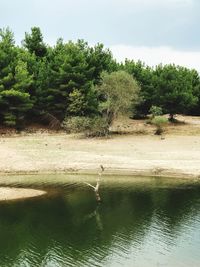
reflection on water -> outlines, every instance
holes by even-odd
[[[102,203],[96,203],[93,191],[79,182],[65,183],[66,179],[55,183],[55,178],[53,186],[50,182],[42,184],[52,191],[53,187],[57,194],[49,194],[48,197],[25,201],[6,203],[0,203],[0,267],[19,266],[46,266],[50,267],[63,266],[109,266],[113,267],[124,266],[152,267],[157,266],[200,266],[200,183],[177,182],[166,180],[151,179],[128,181],[104,182],[101,188]]]

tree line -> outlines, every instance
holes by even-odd
[[[21,46],[15,45],[14,36],[10,28],[0,29],[0,124],[20,129],[30,122],[51,123],[55,125],[63,124],[66,128],[75,127],[83,127],[90,130],[95,127],[106,132],[116,116],[122,111],[130,116],[141,117],[148,115],[152,107],[158,107],[164,113],[169,113],[171,120],[176,113],[200,115],[200,80],[198,71],[175,65],[159,65],[153,68],[146,65],[140,61],[136,62],[128,59],[123,63],[117,63],[110,50],[105,48],[103,44],[98,44],[91,46],[83,40],[65,42],[59,38],[54,46],[45,45],[40,28],[34,26],[29,33],[26,33]]]

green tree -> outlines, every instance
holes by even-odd
[[[25,38],[23,42],[24,47],[27,48],[30,53],[36,53],[34,54],[38,57],[43,57],[45,56],[47,52],[47,48],[43,41],[43,37],[41,31],[39,27],[35,27],[31,28],[31,33],[25,33]]]
[[[196,105],[198,98],[194,94],[194,88],[192,78],[192,72],[188,69],[183,67],[172,65],[166,65],[164,66],[160,65],[156,67],[153,83],[155,88],[156,94],[153,101],[155,105],[159,106],[163,109],[164,113],[170,113],[170,120],[173,120],[174,115],[178,113],[183,113],[182,114],[186,113],[192,107]]]
[[[25,116],[27,111],[31,109],[32,105],[28,91],[30,86],[32,82],[32,78],[28,71],[27,67],[27,63],[20,58],[20,49],[14,45],[14,37],[12,32],[8,28],[6,29],[0,30],[0,38],[1,36],[0,45],[0,66],[1,64],[0,73],[0,120],[7,125],[12,126],[16,126],[18,127],[23,124]]]
[[[14,83],[14,72],[16,61],[16,56],[17,52],[15,47],[14,44],[14,36],[12,32],[11,32],[9,28],[5,28],[7,29],[0,29],[0,91],[5,90],[11,88]]]
[[[188,111],[187,109],[187,114],[194,115],[200,115],[200,78],[199,74],[196,70],[192,69],[190,72],[191,76],[190,76],[192,84],[193,90],[193,95],[198,99],[195,105],[192,105],[189,109]]]
[[[101,75],[103,71],[109,72],[117,71],[117,64],[115,60],[114,60],[111,52],[109,49],[105,49],[103,44],[99,43],[93,47],[86,47],[86,51],[88,51],[88,54],[87,61],[89,65],[93,70],[91,74],[92,74],[92,78],[94,79],[94,84],[98,84],[101,80]]]
[[[50,79],[51,73],[50,74],[49,52],[51,49],[49,46],[46,50],[46,54],[42,57],[38,57],[33,51],[32,53],[28,50],[23,49],[25,48],[21,48],[19,52],[19,59],[27,63],[27,68],[29,75],[31,75],[32,79],[31,86],[30,84],[29,91],[31,100],[33,103],[33,107],[29,113],[29,115],[30,119],[39,120],[41,119],[41,114],[43,114],[45,109],[46,109],[47,97],[46,91],[48,90],[49,86]]]
[[[135,81],[131,75],[123,71],[116,71],[118,72],[107,73],[103,73],[102,77],[102,81],[101,85],[97,86],[97,91],[99,92],[100,98],[102,101],[100,105],[100,109],[102,113],[106,118],[109,125],[111,125],[114,119],[121,113],[128,113],[140,100],[139,96],[140,88],[136,81]]]
[[[75,115],[79,115],[80,113],[83,115],[87,115],[97,110],[97,97],[93,88],[93,77],[92,75],[94,67],[90,66],[87,60],[86,52],[82,46],[78,43],[69,42],[65,45],[61,39],[59,39],[54,49],[51,50],[49,54],[50,79],[49,84],[49,88],[46,89],[43,96],[46,100],[46,110],[62,121],[65,115],[70,115],[75,112],[74,107],[72,113],[72,97],[74,100],[74,93],[79,96],[79,101],[81,95],[81,100],[82,110],[78,109]]]
[[[1,115],[3,116],[3,123],[6,125],[11,126],[15,126],[18,128],[22,128],[23,126],[25,116],[27,111],[28,111],[32,108],[32,104],[30,99],[30,95],[27,93],[17,91],[13,89],[9,90],[2,91],[1,90],[0,95]]]
[[[133,76],[137,81],[141,88],[140,93],[140,97],[141,101],[136,105],[134,112],[134,116],[136,117],[145,116],[148,114],[149,110],[154,103],[153,102],[153,98],[155,93],[155,89],[153,85],[153,76],[154,74],[153,69],[145,65],[143,62],[139,61],[135,62],[136,61],[126,59],[124,64],[119,65],[119,68],[127,72]]]
[[[14,74],[15,84],[13,85],[13,89],[20,91],[24,91],[24,92],[28,91],[31,86],[33,82],[33,78],[32,75],[29,74],[27,67],[27,63],[22,61],[23,60],[19,60],[15,68],[15,76]]]

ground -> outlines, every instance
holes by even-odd
[[[34,134],[34,128],[30,131],[19,134],[6,135],[1,135],[0,142],[0,170],[2,174],[9,173],[66,172],[96,172],[101,163],[105,168],[106,172],[111,173],[167,176],[190,177],[200,177],[200,117],[188,117],[178,116],[180,123],[166,126],[165,133],[163,137],[154,135],[155,128],[144,121],[128,120],[118,120],[113,127],[114,131],[126,133],[122,135],[118,134],[107,138],[95,138],[89,139],[79,136],[71,135],[61,132],[57,133],[45,130],[37,131]]]

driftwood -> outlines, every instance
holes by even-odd
[[[100,182],[100,181],[103,171],[104,173],[104,168],[101,164],[100,166],[100,170],[101,169],[99,173],[98,172],[98,176],[96,186],[91,185],[90,183],[84,182],[84,183],[92,188],[93,188],[93,189],[95,193],[96,199],[99,203],[101,200],[99,192]]]

